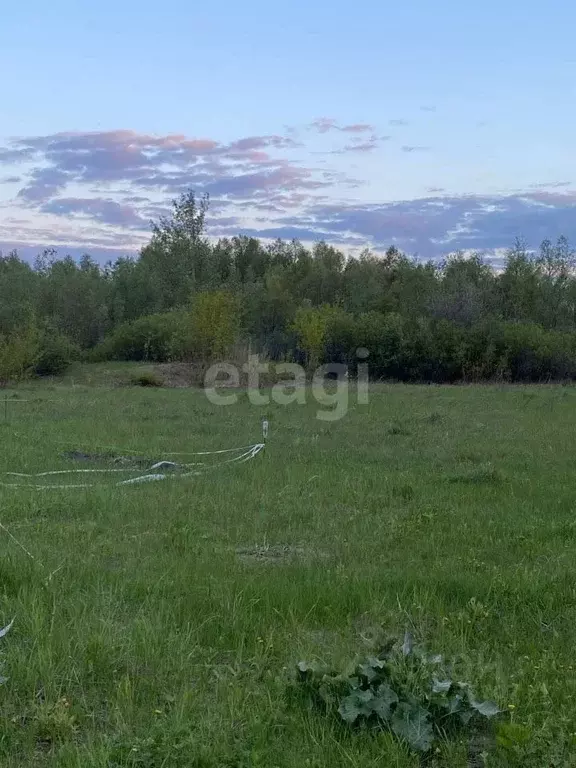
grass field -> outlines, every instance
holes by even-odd
[[[221,467],[197,477],[138,486],[38,491],[2,487],[1,522],[35,560],[0,528],[0,623],[16,617],[12,631],[0,641],[3,674],[10,678],[1,688],[0,766],[195,768],[416,767],[420,759],[386,734],[346,733],[322,716],[286,705],[284,693],[296,661],[322,659],[341,666],[366,649],[366,638],[380,626],[400,636],[406,629],[433,651],[460,658],[459,672],[484,697],[494,699],[531,737],[511,752],[497,746],[474,765],[576,766],[576,658],[576,460],[572,449],[576,426],[576,390],[568,387],[437,387],[375,386],[368,406],[352,406],[346,418],[329,424],[315,419],[317,404],[267,407],[271,430],[266,450],[249,463]],[[33,402],[9,405],[7,422],[2,424],[0,470],[31,472],[69,467],[61,451],[108,446],[161,459],[161,452],[222,449],[259,441],[263,412],[243,398],[237,406],[215,407],[199,391],[50,385],[21,387],[16,394]],[[471,765],[465,744],[443,744],[430,765],[454,768]]]

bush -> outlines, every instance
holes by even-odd
[[[496,325],[492,328],[485,349],[491,349],[493,357],[497,359],[500,376],[510,381],[527,382],[535,382],[576,378],[576,333],[547,330],[535,323],[521,322],[509,322]]]
[[[181,358],[184,346],[186,313],[181,312],[171,312],[146,316],[134,321],[123,323],[99,345],[93,350],[91,357],[93,361],[117,360],[163,362]]]
[[[356,318],[351,314],[342,310],[334,312],[329,319],[326,331],[326,341],[324,351],[324,361],[330,363],[354,365],[356,358],[356,350],[359,346],[358,325]]]
[[[0,335],[0,384],[4,385],[11,381],[15,381],[28,377],[33,371],[38,353],[38,334],[36,328],[30,324],[5,336]]]
[[[363,313],[356,317],[342,311],[336,311],[329,317],[326,335],[325,361],[348,364],[353,375],[359,361],[357,354],[358,348],[366,348],[369,353],[368,361],[372,378],[402,379],[405,375],[405,320],[396,313],[385,314],[374,311]]]
[[[62,374],[74,360],[78,359],[80,353],[78,347],[65,336],[56,332],[46,332],[40,341],[38,354],[34,368],[34,373],[39,376],[47,376]]]
[[[293,338],[286,337],[283,343],[292,348],[292,359],[298,362],[346,363],[352,376],[356,373],[358,347],[369,350],[368,364],[371,378],[413,382],[421,381],[443,383],[462,381],[499,380],[522,382],[576,379],[576,332],[548,330],[534,323],[505,321],[489,318],[477,324],[466,326],[444,318],[404,317],[399,313],[367,312],[356,316],[334,307],[300,309]],[[177,311],[147,316],[120,326],[89,354],[92,361],[119,360],[162,362],[187,360],[206,363],[230,354],[240,326],[235,300],[228,293],[215,291],[196,295],[191,311]],[[25,370],[30,354],[32,338],[21,332],[7,352],[11,367],[15,372]],[[46,342],[48,349],[57,348],[49,354],[58,362],[62,340],[54,338]],[[63,354],[60,365],[64,365],[67,357]]]
[[[144,372],[135,376],[131,380],[131,384],[135,386],[146,387],[160,387],[164,386],[164,382],[162,378],[152,372]]]
[[[200,293],[194,297],[189,318],[188,340],[186,344],[188,356],[207,361],[222,358],[229,353],[237,339],[240,325],[240,309],[237,298],[228,291],[220,290],[216,291],[207,291]]]
[[[368,362],[375,378],[403,379],[407,375],[406,366],[407,362],[406,355],[407,350],[406,341],[406,322],[398,313],[383,314],[374,312],[361,314],[358,321],[358,327],[360,346],[367,348],[370,353]]]

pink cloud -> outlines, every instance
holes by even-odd
[[[373,125],[368,124],[358,123],[344,126],[340,128],[341,131],[349,133],[362,133],[373,132],[375,129]]]
[[[375,129],[373,125],[365,123],[357,123],[340,126],[335,118],[320,117],[313,121],[309,127],[319,133],[323,134],[333,130],[348,133],[355,134],[371,132],[374,132]]]
[[[309,126],[317,131],[317,132],[322,134],[334,129],[337,128],[337,121],[332,118],[321,117],[314,120]]]
[[[16,139],[8,149],[0,149],[0,165],[13,162],[15,157],[28,159],[34,166],[24,177],[23,186],[19,193],[20,199],[30,205],[36,205],[54,198],[70,184],[103,185],[130,184],[135,195],[139,188],[149,189],[155,187],[169,192],[196,185],[201,188],[219,187],[229,180],[230,187],[239,189],[242,185],[238,179],[245,176],[247,180],[253,177],[255,167],[262,168],[258,172],[267,190],[272,180],[286,175],[286,183],[308,184],[309,170],[296,165],[298,172],[290,174],[285,168],[288,164],[285,157],[273,156],[280,151],[296,148],[298,144],[290,136],[270,135],[243,137],[227,144],[208,138],[197,138],[176,134],[161,136],[142,134],[129,130],[83,132],[73,131]]]

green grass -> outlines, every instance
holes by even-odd
[[[317,404],[266,407],[271,430],[266,451],[247,464],[222,468],[195,478],[134,487],[39,491],[1,488],[1,522],[34,557],[34,561],[0,529],[0,623],[17,616],[12,631],[1,641],[2,673],[10,678],[0,689],[0,766],[189,768],[417,767],[420,760],[384,734],[345,733],[320,715],[287,706],[283,695],[294,664],[303,658],[342,665],[364,651],[367,637],[380,627],[401,635],[407,628],[433,651],[459,658],[459,679],[470,681],[481,697],[494,699],[531,733],[527,743],[511,752],[495,746],[487,760],[488,766],[575,766],[576,694],[574,647],[576,643],[576,461],[572,449],[576,425],[576,390],[562,387],[437,387],[379,386],[367,406],[353,406],[343,420],[327,424],[314,418]],[[219,449],[258,441],[263,413],[243,396],[237,406],[215,407],[199,391],[52,385],[19,388],[17,395],[33,402],[9,405],[7,422],[0,425],[2,471],[36,471],[69,467],[61,451],[111,446],[160,458],[161,452]],[[444,744],[430,766],[469,767],[466,744]]]

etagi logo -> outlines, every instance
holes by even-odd
[[[265,406],[273,402],[280,405],[288,405],[294,403],[305,405],[310,396],[323,408],[316,411],[316,418],[323,421],[336,421],[342,419],[348,412],[351,394],[355,393],[356,404],[368,404],[369,396],[369,379],[368,364],[360,361],[356,367],[357,374],[355,379],[350,380],[348,366],[344,364],[327,364],[319,366],[314,372],[311,383],[307,385],[306,370],[296,363],[275,363],[261,362],[258,355],[251,355],[246,363],[241,368],[230,363],[222,362],[214,364],[207,370],[204,380],[204,390],[210,402],[220,406],[235,405],[238,401],[238,394],[233,391],[224,394],[224,390],[234,390],[241,387],[241,372],[247,376],[247,394],[250,403],[257,406]],[[274,385],[261,391],[261,378],[264,374],[269,381],[271,377],[279,379]],[[356,353],[357,359],[366,361],[370,353],[364,348],[357,348]]]

